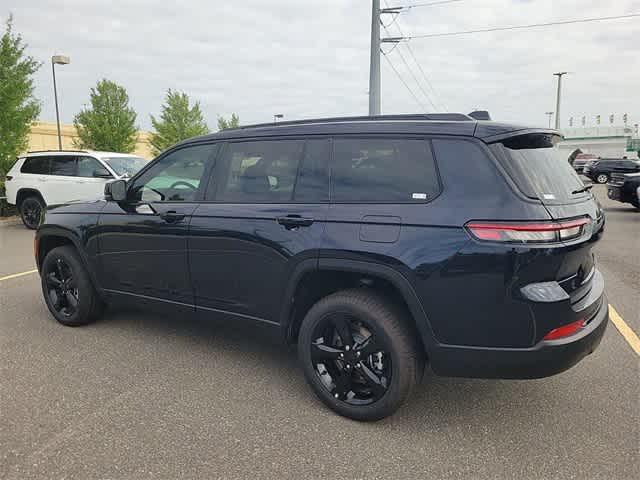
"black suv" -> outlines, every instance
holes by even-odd
[[[602,184],[607,183],[613,173],[633,173],[640,172],[640,161],[625,158],[619,159],[603,158],[601,159],[594,160],[584,165],[583,174],[595,182]]]
[[[69,204],[49,210],[34,242],[45,302],[56,320],[66,325],[83,325],[98,317],[106,303],[127,302],[170,313],[236,322],[246,319],[273,327],[288,341],[297,343],[302,368],[311,387],[323,402],[340,414],[359,420],[377,420],[394,412],[419,383],[426,361],[437,375],[494,378],[540,378],[564,371],[597,348],[609,320],[602,276],[596,268],[592,248],[603,232],[604,218],[593,197],[554,145],[561,138],[556,131],[474,120],[463,114],[324,119],[244,127],[192,139],[168,149],[131,179],[108,183],[103,201]]]

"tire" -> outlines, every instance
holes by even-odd
[[[23,224],[29,229],[36,230],[42,222],[44,216],[45,206],[40,197],[33,195],[24,199],[20,204],[20,213]]]
[[[85,268],[75,248],[70,246],[62,246],[53,249],[47,254],[43,261],[40,273],[42,290],[46,305],[51,313],[58,322],[67,326],[78,326],[90,323],[100,317],[104,309],[104,305],[97,293]]]
[[[602,174],[598,174],[595,178],[596,183],[600,184],[604,184],[608,182],[609,181],[609,177],[607,174],[601,173]]]
[[[302,323],[298,340],[298,352],[305,377],[313,391],[322,402],[340,415],[359,421],[376,421],[391,415],[403,404],[422,377],[424,369],[425,355],[417,340],[417,335],[401,310],[387,300],[373,292],[361,288],[337,292],[322,299],[309,310]],[[347,349],[348,342],[342,342],[343,320],[351,327],[353,345]],[[335,357],[337,351],[342,352],[343,359]],[[342,325],[332,330],[334,323]],[[322,342],[317,332],[323,332]],[[323,356],[331,354],[331,359]]]

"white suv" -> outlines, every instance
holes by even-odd
[[[8,203],[16,205],[25,226],[31,229],[37,228],[41,222],[46,206],[56,205],[75,200],[89,200],[103,196],[105,182],[109,180],[132,176],[148,162],[144,159],[133,155],[108,152],[84,151],[44,151],[40,152],[31,152],[19,158],[6,176],[5,186]]]

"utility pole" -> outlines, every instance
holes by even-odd
[[[369,90],[369,116],[380,115],[381,107],[381,100],[380,59],[380,0],[372,0],[371,35],[370,67]]]
[[[557,72],[553,74],[553,75],[558,77],[557,84],[556,108],[555,127],[556,130],[560,129],[560,114],[561,92],[561,83],[562,77],[569,72]]]

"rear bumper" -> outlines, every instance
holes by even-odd
[[[482,347],[448,346],[442,345],[436,348],[430,359],[433,371],[438,375],[459,377],[482,378],[525,379],[541,378],[560,373],[570,368],[595,350],[603,337],[609,319],[607,298],[603,294],[599,300],[600,306],[585,328],[574,335],[566,338],[550,341],[543,340],[529,348],[504,348]]]

